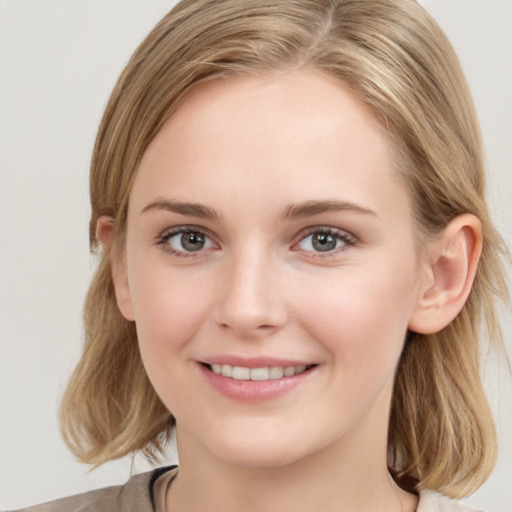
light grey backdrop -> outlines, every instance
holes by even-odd
[[[0,391],[0,509],[18,507],[93,488],[125,481],[131,472],[130,460],[112,463],[89,475],[88,468],[75,463],[60,439],[56,419],[57,402],[79,353],[81,341],[81,304],[95,262],[88,256],[87,235],[88,225],[87,170],[95,132],[110,89],[128,57],[152,26],[174,3],[169,0],[0,0]],[[461,58],[477,103],[487,149],[490,178],[489,194],[496,219],[511,247],[512,241],[512,0],[423,0],[425,4],[447,32]],[[490,396],[499,425],[502,446],[499,463],[489,482],[468,501],[490,512],[512,512],[512,379],[497,361],[489,361],[485,369]],[[508,347],[512,345],[511,314],[503,311]],[[145,464],[137,460],[134,471],[147,469]]]

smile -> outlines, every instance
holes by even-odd
[[[216,391],[228,398],[239,402],[254,403],[279,398],[298,386],[310,380],[317,371],[319,364],[311,364],[280,360],[272,360],[272,358],[262,358],[243,360],[239,358],[226,356],[215,360],[198,362],[198,366],[206,380]]]
[[[234,366],[227,364],[215,364],[209,365],[205,365],[215,374],[236,380],[243,380],[262,381],[278,379],[285,377],[291,377],[302,373],[315,365],[278,366],[252,368],[240,366]]]

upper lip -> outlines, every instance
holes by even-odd
[[[199,360],[201,363],[205,363],[211,365],[216,364],[252,368],[275,367],[281,367],[298,366],[302,365],[306,366],[310,366],[317,363],[294,359],[287,359],[263,356],[253,357],[243,357],[231,355],[224,355],[220,356],[214,356]]]

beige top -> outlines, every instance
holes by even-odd
[[[166,468],[133,476],[125,485],[112,487],[96,490],[23,509],[13,512],[165,512],[167,504],[166,500],[167,492],[177,471],[176,467]],[[474,509],[447,498],[433,491],[426,490],[420,492],[417,512],[476,512]]]

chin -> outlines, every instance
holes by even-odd
[[[228,464],[248,468],[259,468],[264,469],[284,467],[295,463],[300,460],[307,458],[310,454],[302,442],[295,440],[290,436],[267,436],[262,432],[256,432],[249,430],[244,434],[216,440],[210,439],[208,445],[210,452],[217,458]],[[312,447],[311,452],[315,451]]]
[[[302,458],[300,454],[295,450],[277,450],[271,451],[267,446],[263,450],[259,447],[253,450],[248,450],[246,446],[243,452],[238,451],[233,453],[223,454],[224,463],[246,468],[263,469],[279,468],[291,465]]]

